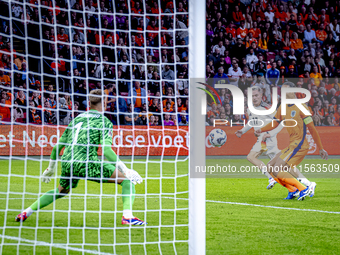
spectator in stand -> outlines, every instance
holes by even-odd
[[[246,48],[241,38],[238,38],[237,40],[237,44],[235,44],[232,48],[232,53],[231,57],[238,59],[242,59],[242,58],[244,55],[246,51]]]
[[[256,10],[257,11],[253,12],[252,17],[253,21],[257,21],[257,19],[259,16],[261,20],[265,20],[265,15],[261,9],[261,7],[259,4],[256,8]]]
[[[148,120],[147,119],[147,115],[146,111],[141,111],[143,112],[139,115],[141,116],[137,118],[135,125],[147,125]]]
[[[260,39],[259,40],[259,44],[258,42],[259,47],[262,51],[263,53],[268,51],[268,45],[269,39],[266,32],[263,32],[263,33]]]
[[[136,81],[135,80],[133,89],[129,91],[127,102],[128,105],[133,105],[134,112],[141,112],[141,111],[143,107],[146,103],[146,93],[145,89],[140,87],[140,82]],[[133,101],[130,100],[132,99]]]
[[[18,87],[21,89],[16,93],[15,94],[15,101],[19,104],[17,105],[23,106],[27,106],[26,103],[27,105],[26,99],[26,95],[24,91],[22,86]]]
[[[132,109],[132,105],[131,103],[128,107],[128,111],[124,114],[125,123],[123,124],[128,125],[133,125],[133,122],[137,120],[138,118],[138,116],[137,115],[133,113]]]
[[[157,126],[158,125],[158,121],[156,121],[156,119],[154,115],[151,115],[149,119],[149,126]]]
[[[258,57],[256,56],[253,48],[250,48],[249,51],[249,53],[246,57],[246,61],[249,66],[250,70],[254,70],[255,63],[259,62],[258,61]]]
[[[41,111],[36,109],[35,108],[34,102],[32,101],[30,101],[29,104],[29,109],[28,113],[29,117],[29,123],[36,124],[41,124],[42,122],[41,115]]]
[[[301,56],[304,48],[303,45],[302,40],[298,38],[298,36],[296,32],[295,31],[292,35],[292,40],[291,38],[290,43],[291,49],[294,49],[298,54],[298,56]]]
[[[272,10],[272,7],[269,3],[267,6],[267,9],[265,13],[264,13],[266,18],[267,17],[268,17],[270,22],[273,23],[274,21],[275,14]]]
[[[22,70],[22,63],[26,63],[26,59],[25,61],[24,56],[20,56],[14,60],[14,69],[17,70]]]
[[[23,119],[25,115],[24,114],[25,111],[20,107],[19,107],[17,102],[14,102],[14,106],[13,110],[12,121],[17,122],[24,122],[25,124],[26,120],[27,119],[23,120]]]
[[[218,69],[218,70],[217,74],[213,77],[214,79],[214,86],[217,83],[222,83],[227,84],[229,83],[229,79],[228,75],[224,73],[224,69],[223,66],[220,66]]]
[[[175,79],[175,75],[173,70],[171,70],[170,65],[165,65],[164,71],[162,73],[162,78],[166,80],[173,80]]]
[[[338,105],[337,108],[337,110],[334,114],[335,125],[339,126],[340,124],[340,105]]]
[[[60,28],[60,32],[57,36],[58,41],[61,42],[69,42],[69,38],[67,34],[65,34],[65,30],[64,28]]]
[[[316,39],[316,34],[314,30],[312,30],[311,24],[307,24],[306,26],[306,30],[304,32],[304,38],[303,42],[306,44],[307,43],[314,43],[318,42],[317,37]]]
[[[0,102],[0,121],[4,121],[5,118],[6,121],[10,121],[11,117],[10,105],[8,105],[7,106],[6,101],[3,97]]]
[[[236,34],[237,32],[237,38],[242,39],[243,39],[247,36],[248,32],[248,30],[245,26],[245,21],[243,20],[241,20],[240,25],[239,29],[238,27]]]
[[[173,108],[171,106],[171,102],[167,101],[165,107],[163,108],[163,112],[167,112],[172,113],[173,112]]]
[[[318,87],[320,85],[320,81],[323,79],[321,73],[320,74],[317,66],[313,66],[312,73],[310,74],[310,78],[313,78],[314,80],[314,84]]]
[[[188,126],[188,121],[186,111],[182,111],[180,115],[180,120],[178,124],[180,126]]]
[[[322,45],[327,38],[327,34],[325,30],[323,29],[325,28],[324,23],[320,23],[319,28],[316,32],[316,37],[319,43],[320,42],[321,44]]]
[[[238,4],[237,6],[236,4],[235,9],[232,15],[235,25],[240,25],[240,22],[245,20],[245,19],[241,11],[240,10]]]
[[[288,78],[290,78],[291,81],[294,81],[294,78],[298,78],[298,75],[294,66],[295,65],[289,65],[289,70],[285,77]]]
[[[276,68],[277,65],[276,62],[273,62],[272,67],[267,71],[266,78],[267,83],[272,86],[278,86],[278,84],[280,76],[280,71],[277,69]]]
[[[170,114],[164,114],[164,120],[163,122],[164,126],[174,126],[175,124],[170,118]]]
[[[284,12],[284,6],[281,4],[275,14],[275,18],[280,20],[280,25],[283,27],[286,23],[288,20],[286,12]]]
[[[226,54],[224,54],[226,49],[224,45],[223,47],[223,41],[219,41],[219,43],[213,47],[212,52],[215,52],[216,49],[219,49],[221,55],[223,56]]]
[[[242,76],[242,72],[240,67],[239,67],[236,59],[233,59],[232,62],[232,67],[229,68],[228,73],[230,84],[232,84],[238,86],[238,82],[240,77]]]
[[[5,86],[9,85],[11,84],[11,80],[9,76],[4,74],[3,70],[0,70],[0,85]]]

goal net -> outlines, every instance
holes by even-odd
[[[197,20],[200,14],[203,21],[205,5],[204,1],[196,1],[172,0],[33,0],[9,1],[5,0],[0,2],[0,88],[1,94],[0,117],[0,231],[1,254],[181,254],[201,254],[205,249],[205,182],[201,179],[189,177],[195,159],[188,150],[203,139],[189,139],[189,125],[193,120],[204,128],[203,118],[190,107],[200,107],[192,98],[203,95],[193,89],[193,82],[189,83],[189,78],[204,76],[204,60],[197,57],[200,52],[196,45],[205,41],[204,22]],[[48,184],[42,182],[41,175],[47,167],[52,149],[60,138],[69,124],[80,115],[89,110],[89,93],[96,89],[101,89],[104,114],[114,126],[108,132],[112,138],[112,148],[128,167],[137,171],[143,177],[144,183],[137,185],[133,211],[134,216],[147,222],[145,226],[130,226],[121,224],[123,212],[122,189],[120,185],[87,181],[86,177],[66,196],[35,212],[25,222],[14,222],[15,216],[27,208],[47,191],[58,188],[61,174],[61,163],[59,155],[58,171]],[[195,149],[196,156],[203,155],[196,163],[204,162],[204,145]],[[192,42],[194,30],[202,41]],[[103,148],[98,149],[98,158],[104,160]],[[190,127],[191,134],[198,134],[200,130]]]

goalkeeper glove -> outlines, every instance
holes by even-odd
[[[116,164],[117,169],[128,179],[134,184],[138,184],[142,183],[143,179],[142,178],[138,173],[138,172],[132,169],[127,168],[125,164],[121,161],[118,161]]]
[[[51,180],[51,178],[54,174],[57,168],[57,161],[55,160],[50,159],[50,162],[48,168],[43,172],[42,177],[42,182],[49,183]]]

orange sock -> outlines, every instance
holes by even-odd
[[[276,181],[284,187],[285,187],[287,188],[289,192],[293,192],[296,191],[296,188],[293,186],[283,181],[282,179],[274,178],[275,180]]]
[[[302,184],[295,178],[289,173],[287,172],[279,172],[277,176],[277,178],[281,180],[282,182],[290,185],[295,187],[296,188],[300,191],[301,191],[307,188]]]

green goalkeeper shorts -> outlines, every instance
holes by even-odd
[[[69,189],[72,182],[72,188],[76,188],[78,186],[79,180],[84,179],[97,182],[101,182],[105,183],[109,181],[106,179],[111,177],[115,170],[115,166],[111,164],[100,161],[101,162],[95,163],[91,162],[91,163],[74,162],[71,164],[68,162],[62,162],[62,169],[60,181],[60,185],[65,189]]]

